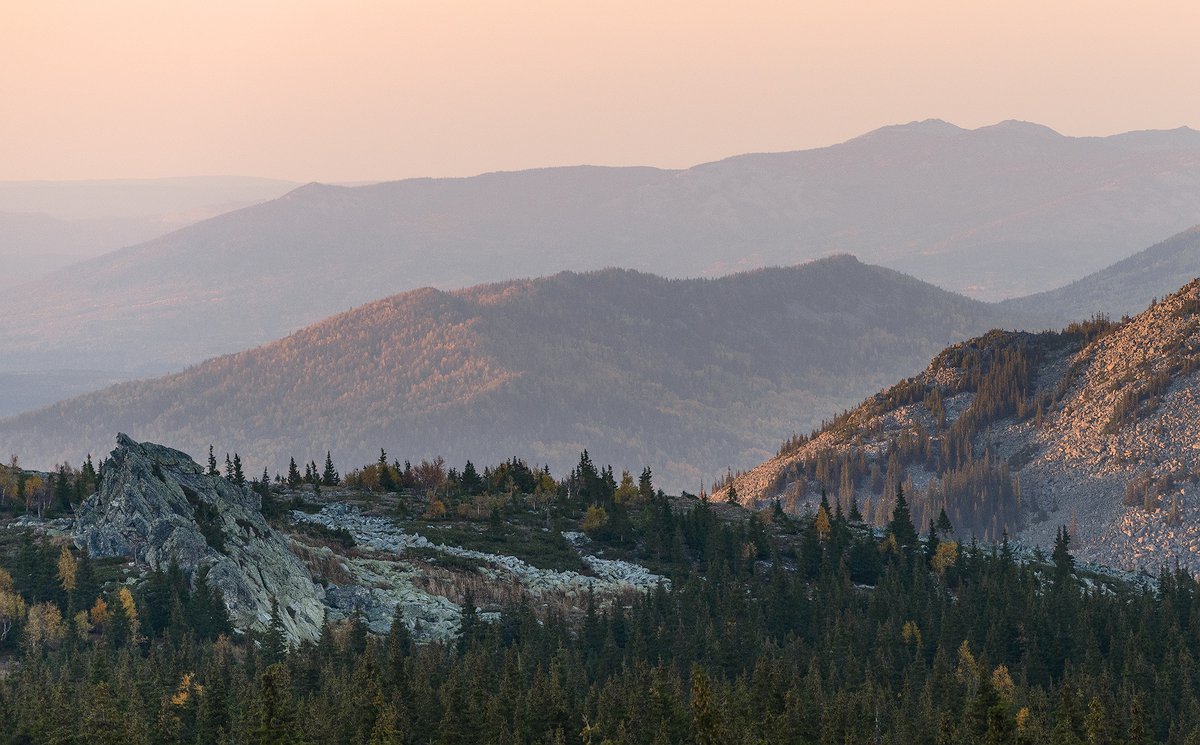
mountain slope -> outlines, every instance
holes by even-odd
[[[198,454],[212,442],[221,450],[238,451],[249,464],[281,470],[289,456],[319,460],[329,448],[341,463],[371,462],[382,446],[403,459],[443,455],[459,467],[466,458],[492,463],[516,455],[568,470],[586,446],[600,461],[639,467],[649,463],[665,486],[693,488],[715,469],[750,465],[768,454],[767,448],[799,423],[810,427],[817,418],[910,371],[943,345],[1001,322],[992,308],[850,257],[836,257],[797,267],[763,270],[711,280],[671,280],[618,269],[488,285],[451,293],[425,289],[398,295],[328,319],[273,344],[213,360],[169,377],[120,385],[0,422],[0,452],[16,452],[30,465],[102,452],[116,430],[174,444]]]
[[[864,506],[867,519],[882,525],[891,511],[895,484],[905,484],[920,527],[944,508],[962,535],[999,539],[1004,531],[1045,546],[1058,526],[1069,523],[1083,556],[1113,565],[1152,570],[1176,560],[1195,571],[1200,562],[1200,377],[1200,279],[1123,324],[1092,323],[1074,326],[1062,333],[994,333],[944,350],[923,373],[879,394],[808,439],[789,442],[776,457],[734,479],[739,499],[759,503],[780,497],[792,510],[815,504],[822,484],[848,511],[851,498]]]
[[[1162,297],[1171,288],[1179,287],[1200,273],[1200,226],[1195,226],[1113,265],[1058,289],[1025,297],[1003,301],[1002,307],[1061,325],[1073,319],[1088,318],[1100,313],[1115,318],[1135,314],[1146,308],[1154,299]]]
[[[1016,121],[969,131],[938,121],[882,129],[833,147],[790,153],[748,155],[677,171],[637,168],[565,168],[491,174],[465,179],[419,179],[352,188],[308,185],[274,201],[193,225],[168,236],[74,267],[0,300],[0,345],[10,352],[0,363],[8,371],[73,367],[162,371],[264,342],[353,306],[419,286],[453,287],[561,271],[619,266],[671,276],[712,276],[766,265],[784,265],[845,251],[986,300],[1046,290],[1125,257],[1128,246],[1141,246],[1200,222],[1200,134],[1189,130],[1138,133],[1108,138],[1072,138]]]

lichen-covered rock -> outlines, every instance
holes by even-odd
[[[160,445],[137,442],[122,433],[104,470],[102,489],[80,506],[74,534],[75,543],[95,557],[128,556],[143,568],[164,569],[174,556],[186,573],[193,573],[200,566],[209,565],[208,583],[221,587],[234,624],[241,628],[261,626],[269,619],[273,600],[277,602],[284,627],[293,641],[317,638],[324,619],[323,592],[290,549],[287,538],[271,529],[263,518],[259,496],[218,476],[209,476],[186,454]]]

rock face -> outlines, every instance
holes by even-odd
[[[224,478],[205,475],[201,467],[183,452],[150,443],[138,443],[122,433],[104,470],[102,490],[80,505],[74,536],[75,543],[95,557],[129,556],[142,568],[165,569],[173,556],[189,575],[204,564],[210,567],[208,582],[222,588],[234,625],[243,628],[262,626],[269,618],[273,600],[278,603],[283,624],[292,641],[317,638],[323,621],[322,590],[314,584],[307,570],[290,549],[288,539],[270,528],[262,517],[260,498],[248,489],[234,485]]]

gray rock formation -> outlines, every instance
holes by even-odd
[[[95,557],[129,556],[142,568],[165,569],[174,555],[185,572],[192,573],[200,566],[210,565],[208,581],[222,589],[235,627],[244,628],[263,626],[269,618],[273,601],[277,600],[283,625],[293,641],[317,638],[324,619],[323,591],[313,583],[310,574],[290,549],[287,538],[270,528],[262,516],[259,496],[220,477],[208,476],[187,454],[152,443],[139,443],[120,433],[117,446],[105,468],[102,489],[80,505],[74,536],[75,543]]]

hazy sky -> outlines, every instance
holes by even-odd
[[[683,166],[749,151],[789,150],[835,143],[884,124],[935,117],[972,127],[1010,118],[1034,120],[1075,136],[1200,124],[1200,58],[1194,36],[1200,28],[1200,3],[1184,2],[973,0],[718,2],[463,0],[0,0],[0,180],[240,174],[300,180],[373,180],[581,163]]]

